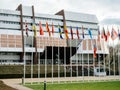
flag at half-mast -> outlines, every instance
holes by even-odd
[[[68,32],[66,24],[64,24],[64,31],[67,41],[69,39]]]
[[[50,37],[51,35],[50,29],[48,23],[49,22],[46,22],[46,29],[49,35]]]
[[[58,27],[58,31],[61,39],[63,39],[62,34],[61,28],[59,24]]]
[[[79,39],[80,39],[78,27],[76,27],[76,34],[78,38]]]
[[[26,20],[25,22],[25,26],[27,38],[29,36],[28,33],[28,25]]]
[[[74,39],[73,34],[72,25],[70,28],[71,35],[71,39]]]
[[[38,36],[37,35],[37,32],[35,22],[33,20],[32,30],[34,30],[34,37]]]
[[[114,40],[118,37],[118,34],[112,26],[111,37],[111,39]]]
[[[52,35],[54,35],[54,24],[52,22]]]
[[[39,22],[40,30],[40,35],[44,35],[44,34],[41,22]]]

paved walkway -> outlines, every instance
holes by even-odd
[[[83,77],[68,77],[64,78],[66,77],[58,78],[36,78],[30,79],[32,78],[27,78],[24,80],[26,84],[27,83],[40,82],[45,82],[43,81],[50,82],[54,82],[69,81],[85,81],[83,80],[88,81],[92,81],[90,80],[95,81],[104,81],[108,80],[106,81],[110,80],[108,81],[113,80],[120,80],[120,76],[111,76],[97,77],[91,76],[87,77],[89,76],[85,76]],[[19,84],[22,83],[22,79],[1,79],[4,83],[10,86],[19,90],[32,90],[32,89],[25,87]]]

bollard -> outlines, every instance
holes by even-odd
[[[46,81],[44,81],[44,90],[46,90]]]
[[[24,78],[22,76],[22,84],[24,84]]]

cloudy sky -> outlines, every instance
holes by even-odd
[[[64,9],[68,11],[79,12],[83,13],[94,14],[96,15],[98,19],[101,24],[116,24],[120,25],[120,0],[0,0],[0,9],[8,9],[15,10],[18,5],[21,4],[29,6],[34,5],[35,7],[35,12],[45,13],[50,14],[54,14],[62,9]]]

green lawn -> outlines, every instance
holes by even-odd
[[[73,83],[59,84],[47,84],[47,86],[46,90],[120,90],[120,81],[114,81],[110,82],[98,82],[84,83]],[[43,84],[39,85],[25,85],[28,87],[33,89],[34,90],[44,90]]]

